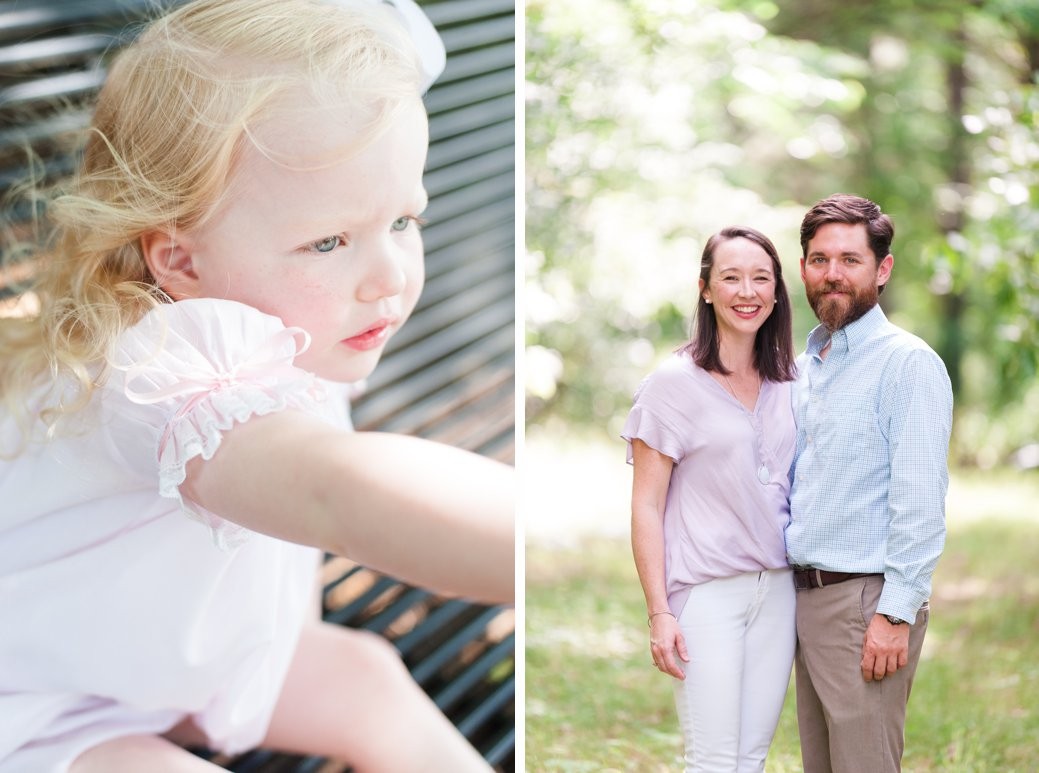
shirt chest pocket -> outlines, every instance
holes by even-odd
[[[809,443],[815,444],[818,455],[829,460],[846,462],[883,461],[887,455],[886,440],[877,412],[868,407],[833,404],[820,411],[814,428],[810,429]]]

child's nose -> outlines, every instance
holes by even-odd
[[[360,301],[369,302],[400,294],[405,288],[407,280],[403,267],[403,256],[390,244],[383,242],[373,245],[367,259],[366,271],[358,287],[357,295]]]

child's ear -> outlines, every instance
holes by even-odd
[[[189,238],[185,234],[178,238],[162,231],[152,231],[141,236],[140,241],[143,257],[151,273],[159,287],[175,300],[181,300],[199,297],[199,279],[195,269]]]

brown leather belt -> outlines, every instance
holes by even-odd
[[[793,567],[794,584],[796,590],[803,590],[824,587],[844,582],[848,580],[882,575],[875,573],[852,573],[828,571],[809,567]]]

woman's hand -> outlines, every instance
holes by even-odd
[[[677,658],[687,663],[689,658],[684,637],[677,621],[671,613],[654,615],[650,620],[650,647],[655,667],[679,680],[685,680],[685,673]]]

